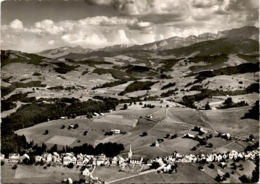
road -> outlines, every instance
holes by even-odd
[[[165,164],[163,164],[163,165],[156,169],[154,169],[142,172],[136,175],[134,175],[122,178],[115,180],[107,182],[105,183],[108,184],[109,184],[124,180],[139,176],[154,172],[158,171],[159,170],[160,170],[165,167]]]
[[[211,126],[215,133],[218,133],[212,124],[206,121],[201,114],[200,111],[197,110],[198,114],[203,122],[207,123],[210,127]]]

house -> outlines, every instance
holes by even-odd
[[[18,163],[20,159],[20,154],[18,153],[10,153],[8,159],[9,157],[9,162],[14,163]]]
[[[116,166],[118,163],[119,159],[118,158],[114,156],[111,161],[111,165]]]
[[[199,131],[203,133],[207,133],[208,132],[201,127],[199,127]]]
[[[86,168],[85,169],[82,173],[82,175],[87,176],[89,176],[91,174],[89,170]]]
[[[20,157],[20,160],[21,162],[25,160],[25,159],[30,160],[30,156],[29,155],[25,153],[24,155]]]
[[[120,134],[122,132],[118,129],[112,129],[111,132],[113,132],[115,134]]]
[[[171,164],[166,165],[163,169],[163,172],[167,173],[168,172],[171,170]]]
[[[76,164],[77,162],[77,158],[74,156],[73,155],[71,162],[71,163]]]
[[[2,161],[5,157],[5,155],[3,154],[1,154],[1,158],[0,158]]]
[[[105,161],[105,157],[106,158],[104,154],[101,154],[96,161],[96,165],[99,166],[101,166],[102,163],[103,165]]]
[[[99,116],[99,114],[95,112],[94,113],[93,112],[94,116]]]
[[[185,133],[183,137],[187,138],[191,138],[194,139],[196,137],[194,135],[187,133],[186,135]]]
[[[35,162],[41,162],[42,160],[42,156],[36,155],[35,158]]]
[[[47,164],[51,162],[52,162],[52,154],[46,154],[48,155],[44,158],[46,158],[46,162]]]
[[[229,159],[234,159],[235,155],[237,157],[238,156],[238,152],[234,150],[230,151],[229,155]]]
[[[156,140],[154,144],[155,144],[155,147],[159,147],[159,145],[160,145],[158,141]]]
[[[83,159],[80,158],[78,159],[76,164],[79,166],[85,165],[83,163]]]
[[[63,165],[65,165],[65,166],[70,164],[72,162],[72,158],[68,156],[64,156],[66,157],[63,157]]]

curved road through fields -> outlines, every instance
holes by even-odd
[[[206,121],[201,114],[199,110],[195,110],[197,111],[199,116],[203,122],[207,123],[214,131],[216,133],[218,133],[212,124]],[[169,108],[167,108],[166,111],[166,117],[172,118],[169,116],[168,117],[168,113],[167,115]],[[182,123],[184,123],[183,121]],[[195,126],[194,124],[193,126]]]

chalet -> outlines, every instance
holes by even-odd
[[[156,147],[160,147],[158,146],[160,145],[158,141],[156,140],[154,144],[155,144]]]
[[[103,163],[104,165],[104,163],[106,159],[105,155],[103,154],[101,154],[98,158],[97,160],[96,158],[96,164],[97,166],[101,166]]]
[[[122,132],[118,129],[112,129],[111,132],[113,132],[115,134],[120,134]]]
[[[207,133],[208,132],[201,127],[199,127],[199,132],[203,133]]]
[[[163,172],[166,173],[170,171],[172,166],[170,165],[172,164],[170,164],[166,165],[163,169]]]
[[[1,158],[0,158],[2,161],[5,157],[5,155],[3,154],[1,154]]]
[[[229,155],[229,159],[235,159],[233,158],[238,156],[238,152],[234,150],[230,151]]]
[[[63,157],[63,165],[65,165],[65,166],[70,164],[72,162],[72,158],[68,156],[64,156],[66,157]]]
[[[113,157],[111,161],[111,165],[116,166],[117,165],[119,160],[118,159],[117,157]]]
[[[71,163],[76,164],[77,163],[77,159],[74,155],[71,159],[72,159],[71,162]]]
[[[80,158],[78,159],[76,164],[79,166],[83,166],[84,164],[83,165],[83,160],[84,159]]]
[[[68,118],[64,116],[63,116],[59,119],[65,120],[66,119]]]
[[[93,112],[94,116],[99,116],[99,114],[95,112],[94,113]]]
[[[189,138],[194,139],[196,137],[194,135],[187,133],[186,135],[185,133],[183,137],[185,138]]]
[[[91,174],[89,170],[86,168],[85,169],[82,173],[82,175],[87,176],[89,176]]]
[[[9,157],[9,162],[14,163],[18,163],[20,159],[20,154],[18,153],[10,153],[8,159]]]
[[[24,155],[20,157],[20,160],[21,162],[25,160],[25,159],[30,160],[30,159],[29,155],[25,153]]]
[[[36,155],[35,158],[35,162],[41,162],[42,160],[42,156]]]

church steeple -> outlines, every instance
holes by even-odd
[[[128,154],[128,158],[131,158],[132,156],[131,144],[130,143],[130,148]]]

